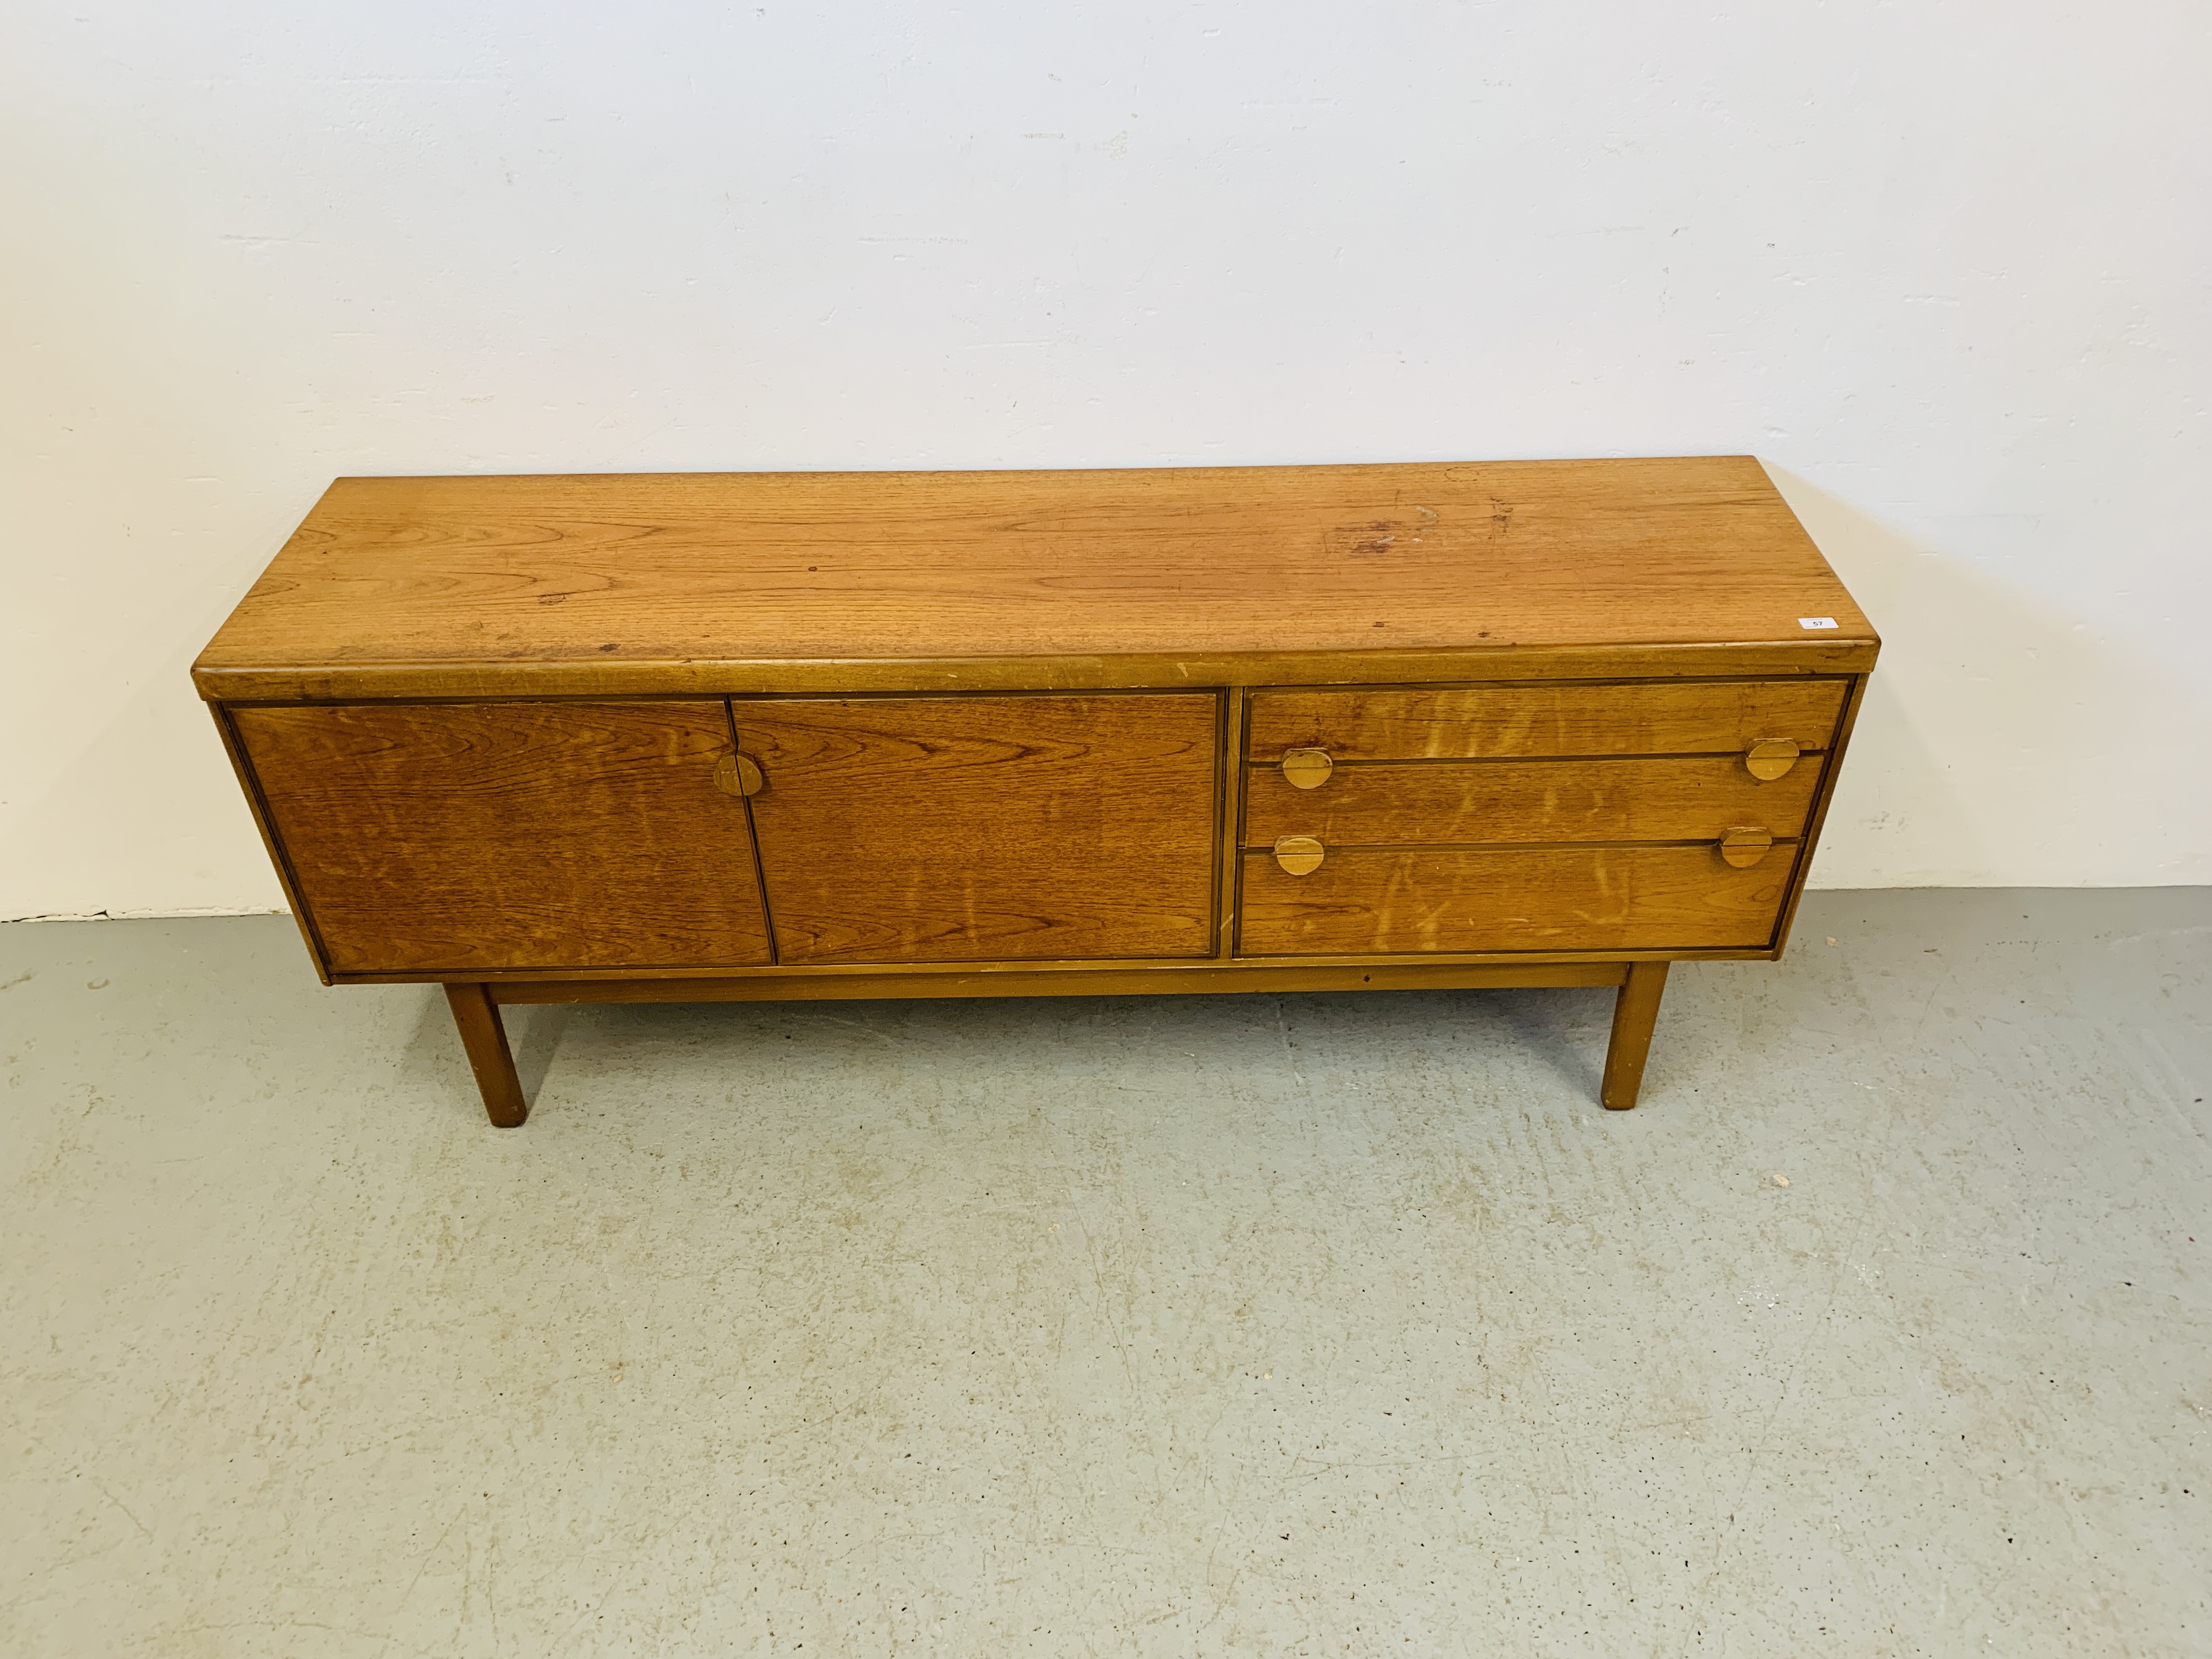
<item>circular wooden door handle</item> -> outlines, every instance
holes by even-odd
[[[1762,781],[1773,781],[1787,774],[1797,762],[1802,746],[1793,739],[1767,738],[1755,741],[1747,751],[1745,758],[1747,769],[1754,777]]]
[[[1774,837],[1763,827],[1731,827],[1719,840],[1718,849],[1724,860],[1733,867],[1746,868],[1757,864],[1771,848]]]
[[[713,775],[715,787],[733,796],[748,797],[759,792],[764,786],[764,777],[757,763],[740,752],[724,756],[717,763]]]
[[[1315,747],[1302,747],[1287,750],[1281,759],[1280,769],[1285,780],[1297,789],[1310,789],[1318,787],[1328,780],[1333,770],[1333,761],[1325,750]]]
[[[1321,842],[1310,836],[1291,835],[1280,837],[1273,844],[1274,855],[1280,867],[1291,876],[1304,876],[1318,868],[1324,860],[1327,851]]]

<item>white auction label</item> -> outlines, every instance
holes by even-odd
[[[1839,626],[1834,617],[1802,617],[1798,619],[1802,629],[1810,630],[1835,629]]]

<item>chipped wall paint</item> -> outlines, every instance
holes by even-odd
[[[9,21],[4,385],[0,915],[266,908],[279,897],[185,667],[329,477],[345,472],[1179,464],[1753,451],[1763,456],[1889,641],[1816,877],[1825,885],[2186,883],[2212,880],[2212,715],[2198,636],[2212,601],[2195,485],[2211,472],[2206,409],[2209,135],[2192,95],[2212,72],[2212,13],[2176,3],[2090,12],[2052,3],[1792,7],[1220,4],[1140,8],[792,6],[178,8],[24,2]]]

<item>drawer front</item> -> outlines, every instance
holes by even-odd
[[[1731,868],[1712,848],[1652,847],[1467,848],[1331,851],[1319,867],[1302,877],[1286,874],[1269,852],[1248,853],[1243,860],[1240,956],[1417,952],[1667,951],[1765,947],[1789,887],[1797,847],[1779,843],[1750,869]]]
[[[1741,754],[1765,738],[1792,739],[1808,751],[1828,747],[1844,702],[1846,684],[1837,680],[1751,680],[1486,686],[1459,689],[1289,690],[1255,693],[1252,698],[1248,756],[1255,762],[1274,762],[1289,748],[1322,748],[1335,761],[1458,759],[1549,756]]]
[[[331,971],[484,978],[502,970],[765,964],[769,943],[744,802],[715,787],[714,767],[734,746],[723,702],[436,704],[238,708],[229,716]]]
[[[780,961],[793,964],[1197,956],[1212,952],[1221,701],[1213,693],[735,701],[732,708],[742,750],[759,764],[764,784],[751,800]]]
[[[1254,767],[1249,772],[1244,840],[1248,847],[1269,847],[1283,835],[1310,836],[1330,848],[1479,842],[1716,841],[1730,828],[1758,825],[1778,839],[1798,836],[1808,819],[1821,774],[1818,759],[1802,759],[1779,779],[1762,782],[1735,757],[1350,764],[1336,769],[1316,788],[1295,787],[1275,767]]]

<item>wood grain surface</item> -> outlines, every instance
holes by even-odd
[[[479,980],[501,969],[746,965],[770,959],[744,803],[714,787],[714,766],[732,746],[724,704],[663,702],[251,708],[232,711],[239,737],[300,895],[334,972],[409,972]]]
[[[738,701],[732,708],[742,749],[761,764],[765,785],[750,800],[781,962],[784,963],[1199,956],[1212,948],[1219,699],[1211,693],[1124,696]]]
[[[1248,757],[1256,762],[1279,762],[1286,749],[1323,748],[1334,761],[1720,753],[1742,754],[1760,739],[1792,738],[1809,750],[1826,750],[1850,689],[1845,680],[1790,681],[1742,679],[1721,681],[1261,691],[1252,694]]]
[[[1247,846],[1271,846],[1282,835],[1310,835],[1328,848],[1430,843],[1716,840],[1734,826],[1759,823],[1778,837],[1796,836],[1808,815],[1821,774],[1815,757],[1771,783],[1755,780],[1735,757],[1357,764],[1337,768],[1322,787],[1301,791],[1273,766],[1249,768],[1245,826]]]
[[[1731,869],[1710,846],[1386,850],[1346,849],[1304,878],[1285,875],[1267,851],[1244,855],[1238,951],[1247,957],[1370,951],[1746,948],[1763,947],[1772,933],[1789,881],[1790,860],[1780,856],[1750,870]]]
[[[203,695],[234,698],[670,693],[770,689],[1252,684],[1405,678],[1325,660],[1354,653],[1433,678],[1487,678],[1484,659],[1540,677],[1555,657],[1583,673],[1606,651],[1656,662],[1668,646],[1839,670],[1871,665],[1876,637],[1753,459],[1726,458],[1116,471],[359,478],[338,479],[287,543],[195,665]],[[1832,616],[1838,628],[1807,633],[1805,616]]]

